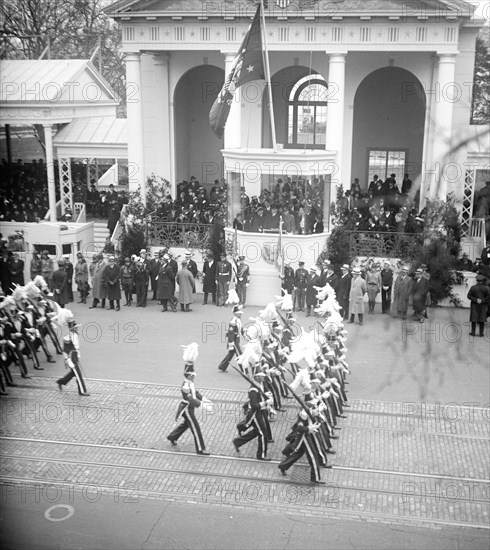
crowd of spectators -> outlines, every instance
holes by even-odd
[[[31,222],[38,222],[44,218],[49,208],[47,185],[46,165],[42,159],[34,160],[30,163],[24,163],[21,158],[14,163],[9,163],[3,158],[0,164],[0,180],[2,184],[0,188],[0,221]]]
[[[383,181],[375,174],[365,193],[361,190],[358,177],[355,179],[349,190],[345,191],[341,204],[337,206],[344,216],[351,220],[353,229],[361,231],[382,232],[395,232],[418,233],[423,230],[424,222],[424,211],[419,212],[413,204],[418,204],[418,200],[412,200],[409,195],[412,185],[412,181],[406,173],[400,188],[396,180],[396,174],[392,174]]]

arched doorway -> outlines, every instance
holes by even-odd
[[[309,75],[319,75],[318,71],[309,68],[305,66],[298,65],[296,66],[290,66],[280,70],[271,77],[273,97],[275,126],[276,130],[277,142],[287,145],[288,141],[288,130],[289,126],[288,115],[288,106],[291,94],[294,87],[300,80]],[[269,119],[269,99],[267,89],[264,89],[262,108],[263,148],[272,148],[271,133]]]
[[[209,112],[222,86],[224,79],[224,70],[211,65],[203,65],[192,68],[181,77],[174,91],[174,116],[175,138],[176,174],[177,183],[194,176],[203,184],[210,184],[223,176],[223,162],[220,150],[224,147],[223,140],[218,139],[211,130],[209,123]]]
[[[384,181],[392,172],[397,175],[396,180],[400,188],[404,173],[409,173],[410,179],[414,180],[421,170],[423,152],[426,98],[421,83],[411,72],[399,67],[385,67],[369,74],[361,83],[356,92],[354,102],[352,161],[351,168],[351,179],[359,178],[361,189],[366,190],[375,172]]]

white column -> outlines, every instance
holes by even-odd
[[[335,201],[336,197],[336,186],[340,183],[339,179],[342,173],[343,139],[344,117],[345,79],[345,62],[346,52],[338,53],[329,53],[329,70],[328,74],[329,98],[327,106],[326,137],[325,150],[336,151],[335,162],[336,165],[333,177],[325,179],[325,184],[330,186],[330,201]],[[324,225],[329,224],[329,220],[327,220],[324,212]]]
[[[227,121],[225,126],[224,137],[224,149],[241,148],[241,89],[239,86],[236,90]],[[236,52],[234,53],[225,53],[225,79],[226,79],[231,70],[232,64],[236,56]]]
[[[174,171],[174,159],[172,153],[172,147],[174,140],[174,136],[171,131],[170,108],[170,97],[169,66],[170,53],[160,53],[153,56],[155,73],[155,94],[158,94],[158,103],[156,107],[155,115],[158,121],[158,139],[157,143],[158,151],[158,167],[156,173],[167,179],[173,187],[175,182]],[[161,131],[166,128],[169,131]]]
[[[48,193],[50,217],[50,221],[54,223],[57,219],[56,208],[55,177],[54,172],[53,144],[52,137],[52,124],[43,124],[45,136],[46,155],[47,173]]]
[[[449,156],[451,148],[451,131],[456,88],[455,81],[455,68],[456,54],[438,54],[439,59],[438,64],[438,70],[436,100],[434,111],[432,165],[428,167],[430,180],[430,197],[445,200],[447,193],[447,182],[444,177],[444,166],[450,160]]]
[[[144,145],[142,97],[141,70],[141,53],[129,52],[125,54],[126,68],[126,82],[128,96],[127,103],[128,152],[129,182],[129,188],[132,192],[140,187],[143,200],[145,199],[146,177],[144,163]]]

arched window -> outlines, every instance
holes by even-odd
[[[326,132],[327,102],[328,89],[327,84],[322,76],[317,74],[313,74],[301,78],[293,87],[289,96],[287,113],[288,119],[288,137],[286,147],[305,147],[309,149],[321,149],[325,148]]]

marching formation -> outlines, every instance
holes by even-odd
[[[11,365],[19,366],[21,378],[30,378],[27,363],[32,360],[33,369],[42,370],[40,355],[44,354],[48,363],[56,363],[51,348],[59,355],[63,355],[68,373],[57,381],[59,390],[73,378],[76,379],[79,395],[88,396],[80,365],[80,350],[78,334],[78,325],[70,310],[60,307],[43,277],[39,275],[24,286],[16,286],[11,296],[0,295],[0,395],[7,395],[7,387],[15,386],[10,370]],[[68,334],[60,341],[58,333],[65,322],[68,326]]]
[[[298,407],[297,416],[287,437],[282,453],[285,457],[277,467],[285,477],[289,469],[305,455],[310,467],[310,481],[321,485],[321,468],[331,468],[327,456],[336,454],[331,441],[338,439],[338,418],[345,418],[344,408],[349,407],[346,386],[346,375],[350,372],[346,360],[346,333],[334,289],[328,285],[316,289],[319,304],[315,310],[321,320],[309,333],[294,321],[292,296],[286,293],[277,303],[269,303],[244,329],[241,319],[244,307],[235,304],[227,335],[227,354],[218,367],[221,372],[226,372],[235,354],[238,367],[232,366],[249,384],[248,399],[243,405],[243,417],[236,426],[238,435],[231,441],[237,453],[247,444],[256,440],[256,459],[269,462],[268,448],[274,441],[272,425],[278,414],[286,412],[285,400],[293,400]],[[192,432],[197,453],[208,455],[199,423],[195,415],[195,408],[213,405],[196,390],[194,364],[197,358],[197,343],[186,346],[184,353],[184,380],[181,388],[182,398],[178,407],[176,420],[182,421],[166,438],[175,446],[179,437],[189,428]],[[246,342],[241,350],[241,336]]]

